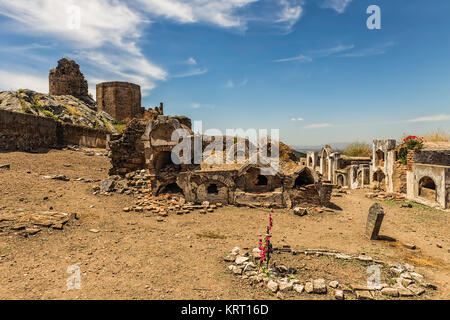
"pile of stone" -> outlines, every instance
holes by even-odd
[[[379,191],[377,192],[370,192],[365,194],[365,197],[368,198],[376,198],[382,200],[387,200],[404,201],[406,198],[406,196],[402,194],[398,193],[388,193]]]
[[[133,194],[136,195],[147,194],[151,192],[150,185],[150,176],[146,170],[140,170],[126,174],[124,178],[118,175],[112,176],[102,181],[99,186],[94,186],[94,194],[109,195],[112,193],[116,193],[129,195]]]
[[[399,263],[389,269],[394,278],[394,285],[390,287],[385,287],[380,290],[383,295],[394,297],[403,297],[418,296],[424,293],[426,288],[436,290],[437,288],[436,286],[425,281],[424,280],[424,276],[416,272],[414,266],[407,264],[403,264]]]
[[[149,195],[142,195],[137,198],[134,205],[129,207],[123,208],[123,212],[130,212],[149,213],[157,215],[161,217],[167,217],[170,213],[179,215],[188,214],[194,211],[197,211],[202,214],[211,213],[215,211],[218,208],[224,205],[220,203],[212,204],[208,202],[203,202],[202,205],[196,205],[192,203],[186,203],[184,197],[178,195],[166,194],[161,194],[157,196]]]
[[[347,285],[341,284],[337,280],[328,281],[328,287],[325,279],[311,279],[307,281],[301,281],[295,278],[296,269],[287,267],[282,265],[269,267],[268,270],[264,270],[257,265],[260,255],[260,248],[254,248],[251,253],[241,249],[236,247],[223,259],[227,262],[232,264],[228,266],[228,270],[234,274],[250,281],[260,287],[266,286],[271,292],[276,293],[279,298],[283,298],[283,293],[291,292],[300,294],[304,292],[308,294],[327,294],[330,290],[334,290],[334,298],[338,300],[345,300],[345,294],[350,294],[355,295],[358,300],[373,300],[376,296],[397,297],[407,297],[420,296],[428,289],[437,290],[436,286],[425,281],[424,276],[414,271],[414,266],[400,263],[390,267],[390,274],[393,277],[387,280],[391,285],[386,283],[370,286]],[[294,255],[300,254],[311,255],[318,257],[323,256],[328,256],[347,261],[352,260],[381,267],[389,265],[384,262],[363,254],[359,255],[351,255],[335,251],[319,249],[308,249],[300,251],[292,250],[289,245],[278,248],[273,248],[274,253],[279,252],[283,252],[290,253]]]
[[[334,211],[328,208],[314,206],[312,207],[296,207],[293,209],[293,213],[298,216],[302,217],[307,215],[310,214],[319,214],[325,212],[325,211],[330,212],[334,212]]]
[[[147,123],[147,121],[134,119],[130,122],[129,122],[124,130],[121,134],[113,134],[110,136],[109,147],[109,156],[112,166],[109,172],[110,175],[119,175],[123,176],[128,173],[144,168],[145,164],[144,147],[141,138],[145,131]]]
[[[36,212],[30,213],[22,209],[20,209],[13,212],[0,211],[0,233],[10,233],[14,232],[25,237],[39,233],[44,228],[51,228],[57,230],[63,230],[65,225],[70,221],[78,218],[76,213],[69,214],[55,211]]]
[[[65,150],[69,150],[79,152],[81,152],[88,156],[108,156],[108,152],[105,150],[93,150],[89,149],[74,145],[70,145],[63,149]]]
[[[228,266],[228,270],[234,274],[248,280],[261,287],[264,286],[272,292],[277,294],[277,298],[283,299],[283,293],[293,292],[300,294],[304,292],[311,294],[326,294],[328,291],[326,283],[324,279],[312,279],[303,283],[292,275],[296,273],[296,268],[289,268],[283,265],[270,267],[265,272],[258,266],[256,261],[260,256],[260,248],[254,248],[251,255],[247,252],[242,250],[238,247],[234,247],[224,260],[228,262],[234,263]],[[342,290],[336,290],[335,295],[337,299],[344,298],[344,294]],[[336,289],[339,285],[337,281],[330,281],[329,286]]]

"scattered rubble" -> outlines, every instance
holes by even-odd
[[[404,194],[396,193],[388,193],[381,191],[373,191],[375,192],[370,192],[365,194],[365,197],[373,199],[374,198],[381,200],[389,200],[400,201],[404,201],[406,200],[406,196]]]
[[[427,289],[436,289],[435,286],[424,281],[424,276],[413,271],[416,269],[412,265],[399,263],[395,265],[390,265],[384,262],[372,258],[363,254],[353,255],[338,252],[330,250],[318,249],[307,249],[299,251],[292,250],[289,246],[284,246],[280,248],[273,248],[274,252],[278,251],[288,253],[295,255],[300,254],[319,256],[326,255],[336,259],[353,260],[366,265],[375,264],[381,268],[385,267],[389,269],[392,279],[387,279],[389,283],[394,283],[391,286],[385,283],[373,286],[368,286],[351,285],[342,284],[335,280],[328,281],[328,286],[326,280],[322,278],[305,280],[301,281],[293,276],[297,271],[282,265],[274,265],[266,270],[257,266],[258,256],[258,248],[254,248],[251,253],[243,250],[238,247],[233,248],[229,254],[223,259],[227,262],[234,262],[227,267],[232,273],[250,281],[259,286],[266,286],[270,292],[279,294],[284,298],[284,294],[290,292],[297,294],[301,294],[304,292],[308,294],[326,294],[329,292],[328,288],[333,292],[335,300],[346,300],[345,292],[352,295],[359,300],[373,300],[384,296],[394,298],[419,296],[425,293]]]
[[[78,217],[76,213],[69,214],[65,213],[52,211],[38,212],[27,212],[22,209],[17,209],[15,210],[8,210],[0,211],[0,233],[5,233],[16,232],[20,235],[27,237],[27,236],[36,234],[42,230],[42,228],[51,228],[57,230],[62,230],[69,221],[77,219]]]

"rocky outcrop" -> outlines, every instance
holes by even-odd
[[[115,132],[113,125],[114,119],[107,113],[103,111],[96,111],[95,101],[82,100],[70,95],[56,96],[38,93],[30,90],[20,90],[16,91],[10,91],[0,92],[0,109],[22,113],[33,114],[39,116],[52,118],[61,122],[93,128],[107,130],[111,132]]]

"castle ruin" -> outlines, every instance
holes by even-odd
[[[142,116],[146,109],[141,107],[141,90],[140,86],[132,83],[124,82],[105,82],[96,85],[96,95],[98,108],[112,115],[117,121],[130,120],[134,118]]]
[[[58,61],[58,66],[50,71],[49,76],[49,94],[57,96],[66,95],[71,95],[78,98],[83,97],[89,96],[88,89],[88,84],[80,70],[79,65],[75,61],[65,58]]]

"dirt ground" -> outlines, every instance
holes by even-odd
[[[253,286],[229,272],[223,258],[234,246],[255,248],[267,224],[267,211],[227,206],[205,216],[195,212],[185,215],[169,215],[164,222],[158,222],[156,216],[123,212],[122,208],[132,204],[134,197],[125,195],[99,196],[93,194],[92,187],[99,184],[73,181],[77,178],[105,179],[110,165],[106,156],[88,156],[81,152],[52,150],[44,154],[15,153],[0,153],[0,164],[10,163],[11,170],[0,170],[0,210],[45,211],[51,209],[67,213],[78,213],[80,219],[68,223],[63,230],[46,229],[27,238],[8,232],[0,232],[0,299],[275,299],[267,290]],[[275,246],[290,245],[293,249],[314,248],[332,249],[351,254],[364,253],[377,259],[392,263],[410,263],[430,282],[438,286],[438,290],[424,295],[420,299],[450,299],[449,247],[450,213],[415,205],[411,208],[401,208],[402,202],[382,202],[386,214],[380,233],[398,241],[369,241],[365,235],[365,224],[369,207],[376,201],[364,197],[365,190],[355,190],[331,200],[340,209],[302,217],[294,216],[290,210],[276,210],[274,217],[273,242]],[[364,284],[364,268],[342,265],[302,255],[289,263],[296,266],[308,266],[300,276]],[[81,271],[81,290],[67,290],[68,267],[77,264]],[[327,299],[332,297],[303,294],[287,298],[300,299]],[[64,174],[72,181],[47,180],[42,176]],[[417,245],[417,250],[406,249],[402,243]]]

